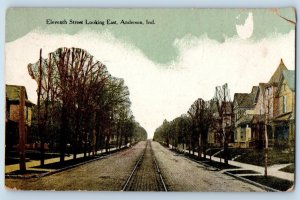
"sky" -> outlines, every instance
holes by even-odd
[[[98,60],[105,64],[112,75],[124,79],[130,91],[131,108],[136,120],[148,131],[148,137],[152,139],[155,129],[162,124],[164,119],[171,120],[186,112],[197,98],[212,99],[216,86],[228,83],[232,98],[235,92],[250,92],[253,85],[257,85],[261,82],[267,82],[279,64],[281,57],[288,69],[295,69],[295,25],[279,16],[295,21],[294,9],[266,10],[254,9],[250,10],[240,9],[229,10],[197,9],[133,9],[119,10],[115,9],[99,10],[66,9],[62,10],[36,9],[12,9],[7,12],[7,25],[5,55],[6,63],[5,77],[7,84],[25,85],[30,100],[36,102],[37,97],[36,93],[37,85],[28,74],[27,67],[28,63],[35,63],[39,58],[39,49],[43,48],[43,57],[61,47],[76,47],[85,49]],[[134,20],[155,19],[155,25],[139,26],[135,25],[99,26],[45,25],[45,18],[58,19],[104,19],[109,18],[113,20],[130,19]]]

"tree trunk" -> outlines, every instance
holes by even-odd
[[[184,137],[183,146],[183,151],[185,155],[186,150],[186,146],[185,141],[186,143],[186,137]]]
[[[87,155],[87,134],[85,131],[84,136],[85,139],[84,140],[84,159]]]
[[[225,138],[224,145],[224,163],[227,164],[228,164],[228,143]]]
[[[189,137],[189,154],[191,154],[191,137]]]
[[[265,150],[264,154],[265,160],[265,165],[264,176],[267,177],[268,175],[267,171],[268,159],[268,138],[267,129],[267,125],[265,125]]]
[[[109,149],[110,136],[108,134],[106,137],[106,144],[105,145],[106,153],[108,153]]]
[[[44,138],[43,133],[44,135],[42,128],[41,115],[40,111],[41,101],[40,102],[41,95],[42,77],[43,76],[42,71],[42,49],[40,49],[39,67],[39,71],[38,94],[37,106],[38,112],[38,117],[37,115],[38,121],[38,132],[41,140],[40,153],[40,160],[41,166],[44,166]],[[46,118],[45,120],[47,120]]]
[[[61,123],[60,140],[60,163],[63,163],[64,161],[66,149],[66,133],[68,129],[67,116],[66,112],[67,110],[65,105],[64,104],[62,108],[61,119]]]
[[[197,150],[198,154],[198,158],[201,159],[202,155],[201,154],[201,143],[202,137],[201,139],[201,134],[199,134],[198,139],[198,144],[197,142],[198,145]]]
[[[96,152],[96,132],[95,127],[92,131],[92,156],[95,156]]]
[[[76,159],[77,157],[77,146],[76,148],[77,144],[76,143],[73,147],[73,159]]]
[[[117,136],[116,140],[117,138],[116,143],[116,147],[120,149],[121,147],[121,142],[119,141],[120,131],[120,127],[117,127],[116,134],[117,132]],[[122,136],[121,135],[121,137],[122,137]]]
[[[206,141],[206,136],[203,141],[203,145],[202,143],[203,149],[203,153],[204,157],[203,155],[204,159],[206,159],[206,155],[207,145],[205,141]]]

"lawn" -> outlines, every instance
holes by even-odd
[[[251,164],[260,166],[264,166],[265,162],[264,155],[264,151],[262,148],[261,150],[257,149],[250,149],[230,148],[229,150],[228,148],[229,154],[229,159],[231,160],[236,157],[235,161]],[[294,163],[294,152],[286,152],[278,150],[273,149],[272,151],[271,148],[268,152],[268,166],[276,164],[281,164]],[[220,153],[216,155],[216,157],[220,157],[220,155],[223,159],[224,153],[225,152],[220,152]]]
[[[25,154],[26,158],[28,158],[30,160],[38,160],[40,159],[40,155],[41,155],[40,151],[34,150],[26,150]],[[5,155],[8,160],[14,158],[12,159],[19,158],[19,152],[17,151],[13,151],[11,152],[7,152],[6,155]],[[45,159],[53,158],[58,157],[59,157],[60,154],[58,153],[49,152],[45,152],[45,156],[44,154]]]
[[[28,177],[32,175],[36,175],[48,172],[46,171],[42,171],[38,170],[40,171],[34,170],[28,170],[24,171],[16,170],[18,171],[14,171],[6,174],[7,175],[14,175],[12,176],[17,175],[22,175],[24,177]]]
[[[295,184],[291,181],[281,179],[276,177],[270,176],[269,175],[266,179],[264,176],[242,176],[245,178],[250,180],[261,184],[275,189],[281,191],[286,191],[294,185]]]
[[[250,150],[251,149],[245,149],[246,153],[237,158],[235,161],[251,164],[262,166],[264,166],[265,159],[264,158],[264,150],[258,150],[254,149]],[[269,150],[268,153],[268,166],[276,164],[281,164],[294,163],[294,159],[295,159],[294,155],[294,151],[289,153],[278,150]]]
[[[59,169],[71,166],[85,162],[91,160],[95,159],[100,156],[94,156],[92,157],[85,157],[85,158],[83,157],[75,159],[67,160],[62,163],[58,162],[47,164],[43,166],[37,166],[33,168],[50,169]]]
[[[294,163],[290,165],[288,165],[288,166],[281,169],[279,170],[285,172],[294,173],[295,171],[295,164]]]

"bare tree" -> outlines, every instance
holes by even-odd
[[[98,61],[94,60],[94,57],[84,50],[77,48],[60,48],[49,54],[47,59],[42,59],[41,53],[38,63],[33,64],[29,64],[28,69],[30,76],[37,81],[38,87],[38,117],[39,134],[42,139],[42,146],[41,150],[42,154],[41,163],[43,163],[44,157],[43,142],[44,144],[44,136],[48,134],[49,127],[54,122],[59,124],[59,131],[60,161],[64,162],[67,144],[71,143],[73,147],[73,156],[76,160],[76,155],[82,148],[82,140],[84,156],[92,151],[94,155],[104,137],[106,144],[106,149],[108,149],[112,133],[115,129],[116,121],[121,115],[120,113],[124,112],[127,120],[130,116],[130,104],[128,88],[124,84],[123,80],[111,76],[107,71],[105,65]],[[124,134],[125,142],[128,140],[128,136],[133,133]]]
[[[217,107],[216,125],[216,133],[220,135],[223,140],[224,154],[224,161],[227,165],[228,163],[228,159],[229,155],[228,148],[229,138],[233,131],[234,127],[233,120],[232,121],[233,115],[233,105],[231,101],[229,88],[228,87],[227,83],[222,86],[217,86],[215,92],[214,101]]]
[[[188,112],[192,120],[192,130],[194,141],[197,141],[198,157],[201,157],[202,154],[204,154],[204,158],[206,158],[207,140],[208,132],[210,127],[212,123],[213,116],[209,106],[209,102],[207,102],[200,98],[194,102]]]

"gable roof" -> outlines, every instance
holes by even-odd
[[[294,92],[295,90],[295,70],[284,70],[282,73],[278,87],[280,87],[282,83],[283,79],[285,79],[289,88]]]
[[[282,58],[280,62],[280,63],[276,70],[273,74],[268,83],[270,84],[274,83],[278,83],[280,79],[280,77],[282,73],[283,70],[287,70],[287,68],[283,62]]]
[[[19,101],[20,97],[20,92],[21,88],[24,88],[25,94],[25,99],[26,103],[32,104],[33,106],[33,103],[28,100],[27,91],[26,93],[26,88],[24,86],[12,85],[6,85],[6,94],[7,100],[12,101]]]
[[[259,88],[259,86],[253,86],[250,94],[255,95],[257,92]]]
[[[258,89],[257,90],[255,94],[253,95],[255,95],[254,99],[254,103],[257,103],[259,96],[264,93],[265,89],[266,88],[268,84],[266,83],[259,83]]]
[[[258,86],[253,86],[251,92],[252,93],[235,93],[234,96],[234,102],[236,102],[239,107],[250,108],[254,107],[255,99],[257,92],[259,88]]]
[[[235,93],[234,96],[234,102],[236,102],[239,107],[251,108],[253,105],[253,96],[252,96],[250,92],[250,94],[246,93]]]
[[[25,97],[27,100],[28,96],[27,98],[27,93],[25,88],[24,86],[12,85],[6,85],[6,94],[9,100],[19,100],[19,96],[21,88],[23,87],[25,90]]]

